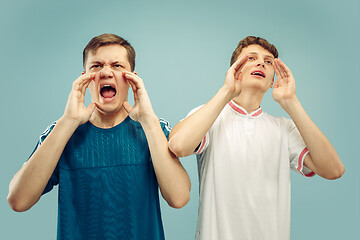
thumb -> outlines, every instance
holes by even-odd
[[[90,115],[94,112],[96,105],[93,101],[92,104],[91,102],[87,108],[87,111]]]
[[[126,101],[124,101],[122,105],[127,113],[129,114],[132,109],[131,105]]]
[[[241,82],[243,74],[242,73],[239,69],[235,74],[235,80],[240,80]]]

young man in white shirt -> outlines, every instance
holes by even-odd
[[[224,239],[253,239],[284,240],[290,238],[290,167],[306,176],[318,175],[327,179],[335,179],[341,177],[344,172],[344,167],[332,145],[311,120],[302,107],[296,95],[295,81],[290,70],[278,57],[277,48],[264,39],[250,36],[240,41],[232,56],[231,66],[226,75],[224,84],[209,102],[191,111],[187,118],[176,125],[170,135],[169,147],[177,156],[184,157],[196,152],[198,160],[200,191],[199,213],[196,238],[201,240]],[[293,120],[271,116],[263,112],[260,106],[263,97],[269,88],[273,88],[272,96],[289,115]],[[275,72],[278,80],[274,83]]]

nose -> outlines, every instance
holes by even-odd
[[[265,67],[264,63],[260,64],[262,63],[259,63],[255,66],[260,66],[264,68]]]
[[[106,78],[112,78],[113,76],[113,74],[109,66],[105,66],[101,69],[100,73],[100,77],[101,79]]]

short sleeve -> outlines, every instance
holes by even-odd
[[[287,120],[288,142],[290,167],[297,172],[307,177],[310,177],[315,175],[316,174],[304,165],[304,161],[307,154],[309,154],[309,151],[306,146],[296,126],[292,120],[285,119]]]
[[[59,182],[59,174],[58,165],[57,165],[45,188],[42,194],[44,194],[52,190],[54,186],[58,184]],[[56,121],[49,126],[47,128],[40,136],[38,141],[32,153],[29,157],[30,158],[39,146],[43,143],[46,138],[50,133],[54,127],[56,123]],[[27,162],[23,163],[26,164],[26,163]]]
[[[168,121],[167,121],[162,118],[160,118],[159,121],[162,129],[168,141],[169,141],[169,135],[172,129]]]
[[[195,149],[193,154],[200,154],[204,152],[208,146],[210,141],[209,140],[209,131],[208,131],[200,143]],[[186,118],[193,114],[194,113],[202,107],[205,105],[200,105],[202,106],[199,106],[190,111],[186,117]]]

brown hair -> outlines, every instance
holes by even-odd
[[[278,52],[275,46],[264,39],[259,37],[249,36],[243,39],[239,42],[237,47],[234,51],[231,58],[230,65],[230,66],[236,61],[242,50],[244,48],[250,45],[258,45],[262,47],[271,53],[276,58],[278,58]]]
[[[135,58],[136,54],[134,49],[129,42],[122,38],[114,34],[110,34],[106,33],[95,37],[91,39],[89,43],[86,46],[83,51],[83,65],[85,69],[85,64],[87,60],[89,53],[93,53],[97,51],[97,49],[103,46],[112,45],[119,45],[123,46],[126,50],[127,51],[128,59],[129,62],[131,67],[131,71],[134,71],[135,67]]]

